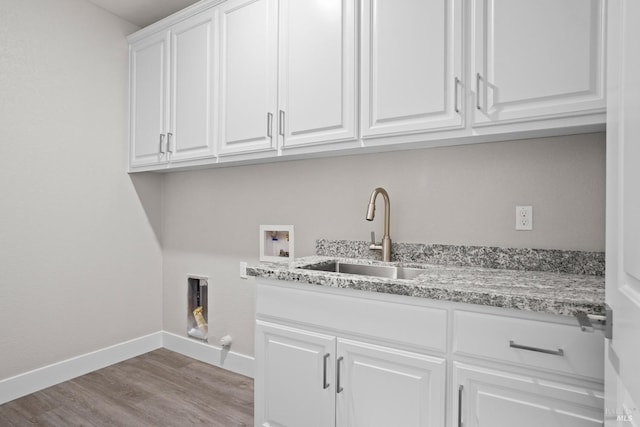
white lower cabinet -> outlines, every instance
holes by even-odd
[[[454,425],[468,427],[588,427],[599,427],[603,425],[603,390],[591,390],[576,386],[549,380],[544,380],[530,374],[518,374],[454,362],[453,373],[453,382],[458,386],[453,389],[452,400],[458,402]]]
[[[258,347],[256,353],[257,365],[255,426],[317,426],[386,427],[391,425],[425,427],[444,424],[446,364],[444,359],[353,340],[349,340],[274,323],[258,321],[256,327]]]
[[[335,416],[335,384],[333,380],[335,357],[335,338],[330,336],[274,324],[258,321],[256,327],[257,344],[256,353],[257,371],[261,374],[256,377],[255,394],[265,398],[256,400],[255,419],[255,426],[329,426],[334,424]]]
[[[603,379],[604,333],[599,329],[584,333],[572,317],[342,289],[335,289],[268,279],[257,279],[256,309],[255,426],[270,427],[336,426],[343,427],[590,427],[601,426],[604,418]]]
[[[505,310],[505,315],[496,315],[497,309],[482,313],[464,309],[457,309],[453,311],[452,341],[453,378],[450,396],[453,403],[454,426],[475,427],[529,426],[570,427],[593,427],[603,425],[604,395],[602,388],[604,361],[604,337],[602,331],[583,332],[575,322],[559,322],[564,316],[517,316]]]
[[[446,367],[445,359],[349,340],[338,338],[337,349],[337,380],[337,406],[336,425],[345,427],[432,426],[444,426]]]

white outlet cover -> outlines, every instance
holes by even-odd
[[[516,206],[515,225],[515,230],[523,230],[527,231],[533,229],[533,217],[532,206]]]

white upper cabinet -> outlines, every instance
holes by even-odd
[[[169,37],[167,32],[160,32],[132,45],[130,51],[130,133],[129,137],[130,161],[130,167],[164,164],[167,160],[166,151],[167,116],[166,101],[168,93],[168,73]]]
[[[220,69],[219,155],[268,152],[275,156],[278,149],[352,140],[356,139],[356,20],[354,0],[229,0],[219,6]]]
[[[231,0],[219,6],[220,62],[220,105],[218,133],[219,137],[219,155],[270,150],[278,148],[275,130],[277,116],[277,0]]]
[[[462,85],[462,17],[461,0],[363,0],[362,26],[361,115],[362,133],[364,137],[390,134],[420,132],[446,128],[459,127],[463,124],[462,117],[463,90]]]
[[[168,163],[213,157],[215,153],[213,117],[214,79],[213,68],[215,52],[215,43],[213,27],[215,10],[210,9],[182,21],[163,31],[159,31],[132,44],[130,48],[130,168],[162,167]]]
[[[604,90],[604,0],[476,0],[474,4],[474,30],[472,34],[472,53],[473,57],[470,80],[476,93],[473,120],[474,125],[489,124],[496,122],[514,122],[603,112],[605,107]]]
[[[214,156],[214,127],[212,123],[213,113],[214,84],[213,66],[215,59],[214,20],[215,10],[209,10],[180,22],[171,28],[171,115],[168,139],[171,162],[190,160]]]
[[[278,130],[282,148],[296,147],[313,144],[351,140],[356,138],[356,17],[354,0],[280,0],[279,69],[279,97]]]
[[[417,148],[506,139],[603,131],[605,118],[604,51],[604,0],[287,0],[203,0],[129,37],[130,45],[130,170],[138,171],[259,161],[264,158],[300,156],[349,148],[353,154],[359,149],[392,146]]]

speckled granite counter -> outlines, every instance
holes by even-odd
[[[543,249],[491,247],[487,246],[473,246],[392,242],[392,261],[441,265],[451,265],[497,269],[537,271],[604,276],[605,268],[605,252],[599,252]],[[381,260],[381,252],[369,250],[370,242],[362,241],[336,240],[318,239],[316,243],[316,255],[363,259]]]
[[[604,277],[595,275],[574,274],[540,271],[512,270],[491,268],[399,262],[385,263],[373,260],[319,256],[299,258],[290,265],[264,264],[248,267],[247,274],[251,276],[339,288],[344,288],[433,299],[564,315],[574,315],[576,311],[584,311],[589,314],[604,314]],[[392,279],[305,269],[301,267],[334,261],[353,263],[389,265],[398,265],[424,268],[424,273],[412,280]]]

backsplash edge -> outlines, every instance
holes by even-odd
[[[538,271],[601,276],[605,275],[605,252],[598,252],[544,249],[512,248],[411,243],[392,243],[392,261],[399,262],[481,267],[488,268],[533,271]],[[316,255],[366,259],[381,260],[381,252],[368,250],[370,242],[360,241],[317,239],[316,244]]]

